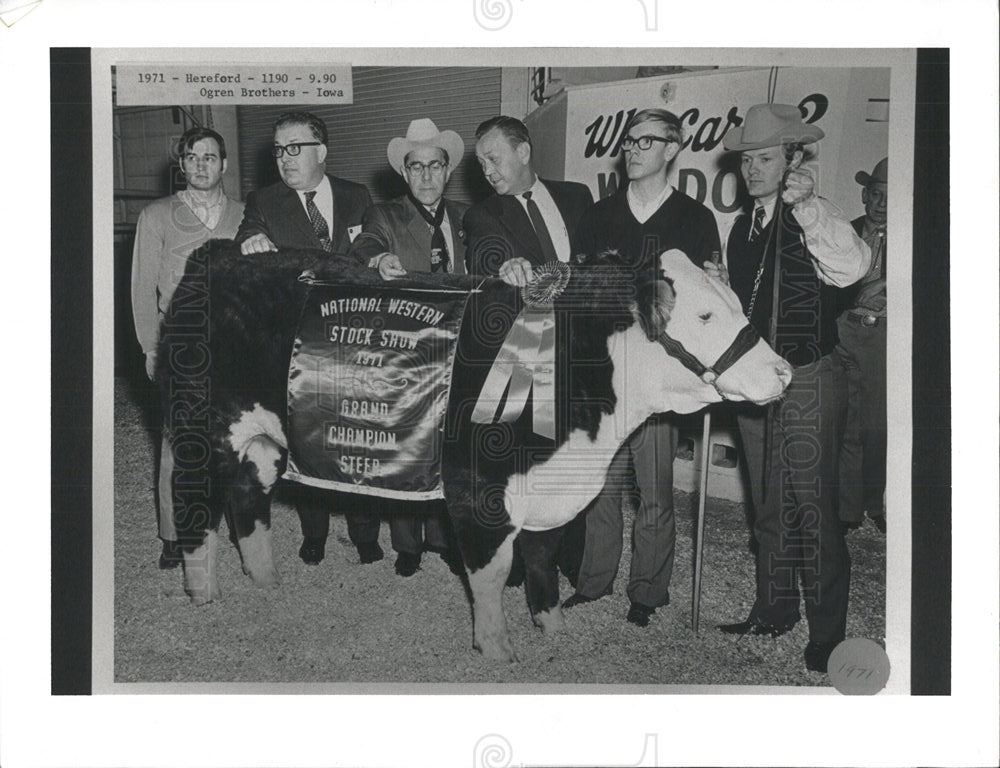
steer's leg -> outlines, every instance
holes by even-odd
[[[563,630],[565,625],[559,602],[559,589],[556,557],[563,534],[562,527],[546,531],[521,531],[519,545],[524,558],[526,570],[526,597],[533,622],[547,634]]]
[[[208,603],[220,596],[216,564],[218,531],[222,515],[222,500],[219,493],[218,464],[213,458],[208,439],[203,430],[179,430],[172,441],[174,456],[174,469],[172,481],[175,526],[184,561],[184,578],[185,590],[197,605]]]
[[[283,462],[282,450],[276,443],[265,435],[258,435],[250,440],[239,466],[236,480],[228,487],[228,499],[237,537],[244,570],[257,586],[270,586],[278,583],[280,577],[274,564],[270,518],[271,490],[278,477],[279,468]]]
[[[487,658],[505,661],[515,661],[516,657],[510,643],[506,622],[502,607],[502,593],[511,567],[514,535],[510,534],[502,543],[491,560],[476,570],[469,570],[469,582],[473,597],[474,625],[474,645]]]

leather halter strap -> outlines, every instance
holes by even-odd
[[[723,399],[727,399],[717,385],[716,380],[727,370],[756,345],[760,338],[756,330],[749,323],[741,329],[727,349],[720,356],[712,366],[707,367],[686,349],[682,343],[671,337],[664,331],[657,340],[669,355],[675,358],[683,365],[694,373],[706,383],[712,385]]]

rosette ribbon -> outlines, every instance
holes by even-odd
[[[471,417],[473,423],[492,423],[506,390],[506,400],[498,422],[511,422],[517,420],[523,412],[528,396],[532,394],[532,429],[538,435],[555,440],[555,319],[552,302],[564,289],[569,279],[569,266],[558,262],[551,262],[535,269],[535,280],[521,292],[526,304],[514,321],[484,383]]]

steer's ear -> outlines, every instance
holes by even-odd
[[[672,282],[664,278],[658,278],[640,284],[637,291],[636,316],[648,338],[653,341],[660,336],[665,330],[675,303],[675,293],[672,286]]]

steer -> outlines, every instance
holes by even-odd
[[[441,477],[445,499],[467,569],[474,610],[473,645],[489,658],[514,660],[500,598],[511,566],[513,542],[520,532],[526,568],[526,594],[532,618],[546,633],[563,628],[553,554],[559,531],[598,494],[614,453],[633,430],[654,412],[688,413],[725,398],[763,404],[780,397],[791,378],[791,367],[752,332],[732,291],[693,265],[679,250],[662,254],[659,272],[637,276],[601,256],[573,268],[567,284],[551,305],[555,321],[555,439],[535,434],[529,407],[517,419],[498,424],[473,422],[471,415],[497,353],[494,326],[498,309],[511,306],[516,290],[497,280],[484,279],[470,298],[460,332],[444,429]],[[350,266],[333,258],[317,262],[317,252],[289,251],[244,257],[229,243],[214,242],[194,253],[164,321],[158,378],[168,411],[175,457],[174,513],[184,558],[185,587],[196,604],[205,603],[220,595],[214,560],[221,517],[227,514],[235,532],[245,571],[260,586],[277,582],[270,539],[270,504],[274,485],[285,469],[288,449],[286,404],[288,365],[305,288],[298,275],[310,266],[341,277]],[[371,273],[357,273],[352,279],[372,281]]]

